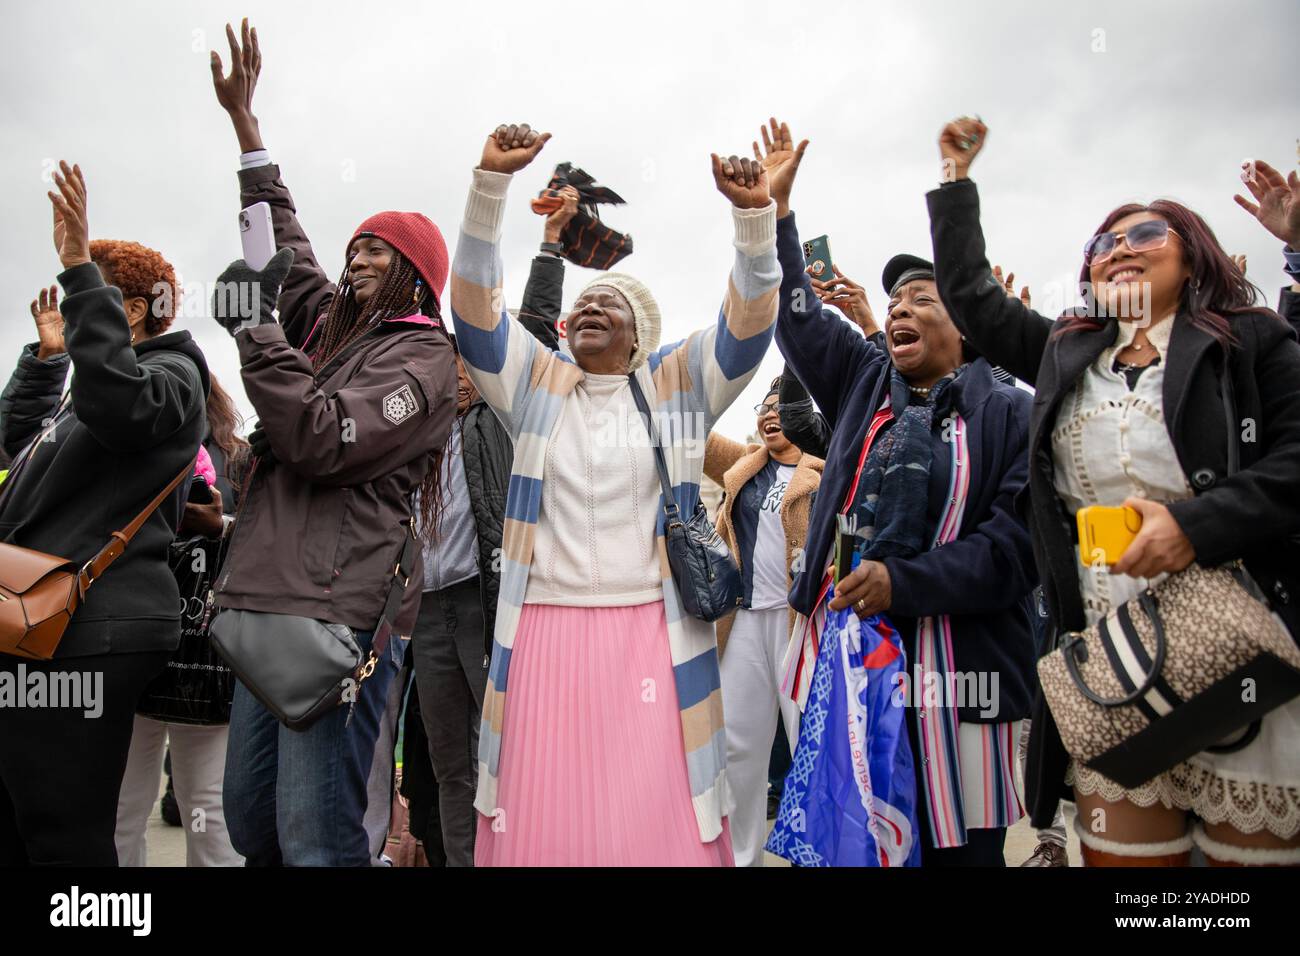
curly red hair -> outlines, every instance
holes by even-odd
[[[119,240],[93,240],[90,244],[90,258],[100,267],[106,281],[120,290],[124,298],[144,298],[148,303],[148,313],[145,323],[145,333],[151,337],[161,334],[171,326],[180,304],[180,288],[174,268],[159,252],[135,242]]]

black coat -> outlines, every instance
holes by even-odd
[[[89,262],[61,273],[66,353],[48,360],[38,359],[34,345],[26,347],[0,402],[0,443],[15,457],[40,433],[45,422],[56,422],[53,431],[0,487],[0,541],[68,558],[80,564],[90,559],[195,457],[207,429],[205,410],[209,378],[203,355],[187,331],[169,332],[133,346],[119,290],[105,284],[97,267]],[[182,481],[175,493],[150,516],[117,561],[89,588],[58,648],[56,658],[174,649],[180,638],[179,592],[167,558],[190,483]],[[74,373],[67,403],[60,410],[63,385],[70,367]]]
[[[1300,333],[1300,292],[1293,291],[1288,285],[1281,290],[1278,309],[1280,315],[1284,318]]]
[[[467,411],[461,424],[463,431],[463,464],[476,530],[481,601],[483,610],[485,655],[491,654],[500,581],[500,559],[506,499],[513,460],[513,445],[508,432],[486,403],[480,398]],[[563,261],[553,256],[539,255],[534,260],[520,309],[519,320],[543,345],[555,350],[559,340],[557,326],[561,305],[564,270]]]
[[[462,459],[476,533],[481,601],[483,610],[485,654],[490,655],[493,638],[500,580],[500,555],[506,498],[513,457],[513,446],[509,434],[484,400],[478,399],[467,411],[461,424],[463,431]]]
[[[1175,317],[1163,381],[1165,419],[1175,451],[1195,497],[1169,505],[1169,510],[1193,545],[1198,563],[1209,566],[1241,558],[1292,632],[1300,634],[1300,454],[1300,348],[1294,331],[1273,312],[1262,309],[1231,318],[1236,344],[1227,354],[1238,422],[1228,425],[1220,391],[1225,351],[1212,336]],[[1119,324],[1108,318],[1096,329],[1062,334],[1054,322],[1007,296],[993,276],[986,256],[975,183],[967,180],[947,184],[928,194],[938,287],[953,319],[980,352],[1036,388],[1030,422],[1028,500],[1024,502],[1053,628],[1058,633],[1084,629],[1086,622],[1079,584],[1074,522],[1054,490],[1051,433],[1062,401],[1085,371],[1116,338]],[[1060,795],[1067,757],[1040,694],[1026,776],[1034,825],[1046,825]],[[1240,471],[1227,476],[1228,434],[1238,440]]]
[[[803,452],[826,460],[833,432],[823,415],[817,411],[809,393],[787,362],[781,377],[778,395],[780,424],[785,437]],[[884,349],[883,343],[878,343],[879,348]]]

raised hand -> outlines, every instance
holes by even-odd
[[[219,275],[214,287],[212,313],[214,319],[233,336],[242,330],[274,322],[274,311],[281,287],[291,268],[295,255],[291,248],[279,249],[260,271],[252,269],[242,258],[234,261]]]
[[[731,156],[724,160],[716,154],[711,154],[713,174],[717,188],[736,208],[744,209],[766,207],[771,201],[766,173],[759,161]]]
[[[832,265],[834,277],[824,281],[820,281],[814,278],[810,280],[815,292],[822,303],[834,307],[840,311],[851,321],[860,327],[867,336],[873,335],[880,329],[875,319],[864,288],[844,275],[837,266]]]
[[[1265,162],[1258,160],[1244,163],[1241,178],[1258,204],[1253,203],[1240,195],[1235,195],[1234,200],[1261,223],[1268,231],[1288,245],[1291,249],[1300,251],[1300,178],[1293,169],[1286,178]]]
[[[41,289],[37,298],[32,301],[30,307],[38,332],[38,358],[44,360],[63,353],[65,349],[63,333],[63,318],[58,308],[58,285]]]
[[[526,124],[501,124],[487,138],[478,168],[488,171],[512,174],[529,165],[551,137],[551,133],[539,133]]]
[[[764,151],[760,151],[758,141],[753,142],[754,155],[767,175],[772,198],[777,204],[777,217],[782,218],[788,214],[790,197],[795,176],[809,141],[804,138],[796,148],[788,124],[784,122],[778,123],[775,117],[771,117],[767,126],[760,127]]]
[[[252,111],[253,94],[261,69],[261,57],[256,30],[249,27],[248,19],[244,18],[241,25],[241,39],[237,39],[231,24],[226,24],[226,33],[230,49],[231,67],[229,76],[224,75],[221,57],[214,49],[210,54],[210,67],[217,100],[230,117],[238,136],[241,150],[245,152],[263,148],[257,121]]]
[[[1017,296],[1014,287],[1015,274],[1012,272],[1004,276],[1000,265],[994,265],[993,270],[993,277],[999,283],[1010,298],[1018,298],[1026,308],[1030,308],[1031,300],[1029,286],[1023,286]]]
[[[544,227],[544,242],[558,243],[564,228],[573,218],[577,213],[580,200],[580,195],[575,187],[566,186],[558,191],[558,196],[564,202],[561,207],[547,216]]]
[[[938,141],[943,164],[943,178],[945,182],[959,180],[968,178],[969,167],[982,148],[987,138],[987,126],[977,117],[961,117],[948,123],[942,130]]]
[[[89,253],[89,235],[86,202],[86,185],[79,166],[60,161],[60,169],[53,174],[53,180],[58,187],[59,193],[51,191],[47,193],[53,205],[54,226],[53,231],[55,247],[64,268],[68,269],[91,261]]]

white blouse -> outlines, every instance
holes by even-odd
[[[1135,323],[1121,321],[1116,342],[1099,356],[1064,399],[1052,434],[1055,488],[1072,518],[1079,509],[1089,505],[1120,506],[1129,496],[1165,503],[1190,498],[1194,494],[1182,470],[1165,424],[1162,389],[1172,324],[1172,317],[1148,328],[1148,338],[1161,360],[1143,370],[1131,391],[1123,373],[1113,370],[1115,356],[1134,340]],[[1079,577],[1089,626],[1114,607],[1138,595],[1153,581],[1109,574],[1105,566],[1089,567],[1079,564]]]

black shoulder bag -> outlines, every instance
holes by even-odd
[[[712,623],[737,609],[743,601],[743,583],[739,569],[729,549],[710,520],[702,501],[697,500],[693,514],[686,522],[682,521],[673,493],[663,452],[646,399],[634,373],[629,375],[631,390],[651,440],[663,496],[664,534],[667,556],[683,609],[690,615],[707,623]]]
[[[303,731],[342,703],[354,703],[361,687],[387,649],[418,550],[412,522],[406,522],[403,547],[389,580],[386,600],[368,654],[361,649],[352,627],[295,615],[227,608],[214,619],[210,627],[212,643],[247,689],[279,720],[292,730]]]

